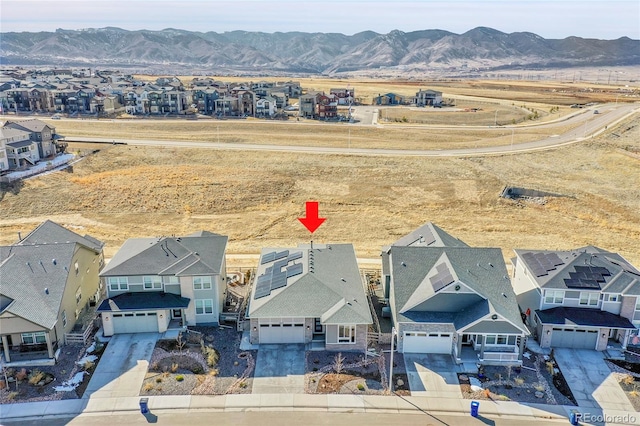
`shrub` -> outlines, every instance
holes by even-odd
[[[200,366],[199,365],[192,368],[192,372],[195,374],[202,374],[204,373],[204,369]]]
[[[28,380],[29,384],[33,385],[37,385],[38,383],[44,379],[45,375],[42,371],[35,369],[37,370],[33,370]]]
[[[95,367],[95,363],[91,361],[87,360],[83,365],[83,367],[84,371],[88,371],[93,368]]]
[[[27,376],[28,375],[26,370],[27,369],[23,368],[15,374],[15,377],[17,381],[21,381],[25,379]]]
[[[162,383],[162,378],[160,377],[158,377],[155,379],[156,383]]]
[[[553,376],[555,372],[554,369],[554,363],[551,361],[547,361],[546,363],[546,367],[549,374]]]
[[[633,385],[635,382],[635,378],[630,374],[626,374],[628,375],[624,375],[621,381],[625,384],[628,385]]]
[[[0,380],[0,390],[2,390],[6,388],[6,386],[7,386],[5,381],[4,380]]]
[[[218,375],[219,371],[218,369],[212,369],[209,371],[209,375],[211,376],[215,376]]]
[[[358,390],[363,391],[365,390],[365,386],[361,383],[358,383],[357,386]]]
[[[7,396],[7,399],[12,400],[13,400],[20,394],[16,391],[12,391],[14,392],[10,392]]]
[[[514,380],[516,384],[520,385],[524,384],[525,381],[524,378],[520,377],[516,377]]]
[[[178,370],[179,366],[179,364],[177,363],[172,363],[171,368],[172,369],[170,369],[172,373],[174,373]]]
[[[143,391],[148,392],[152,390],[154,386],[153,385],[152,383],[146,383],[143,387]]]
[[[181,382],[184,380],[184,376],[182,375],[177,375],[175,378],[176,381]]]
[[[243,389],[247,387],[248,386],[246,382],[242,381],[244,382],[240,382],[239,384],[240,388],[244,388]]]
[[[205,346],[203,342],[201,345],[201,349],[209,367],[214,367],[217,363],[219,359],[219,355],[217,351],[213,348],[206,346]]]

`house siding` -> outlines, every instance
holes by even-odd
[[[623,296],[619,315],[632,321],[634,314],[636,302],[636,296]]]
[[[541,306],[541,295],[536,283],[532,281],[532,278],[525,273],[524,262],[522,261],[517,261],[515,269],[514,278],[512,282],[513,287],[516,294],[516,299],[521,310],[521,311],[526,313],[528,309],[532,313]],[[534,327],[533,319],[533,315],[532,314],[527,317],[527,324]]]
[[[368,325],[364,324],[358,324],[356,327],[356,340],[354,344],[348,344],[326,343],[325,346],[325,350],[330,351],[365,351],[367,347],[367,337]],[[327,342],[337,340],[337,325],[327,325],[326,330],[327,330],[326,339]],[[330,329],[332,338],[334,339],[330,340]]]
[[[598,340],[596,346],[596,350],[600,351],[607,350],[608,338],[610,332],[610,328],[601,328],[599,329],[599,333]]]

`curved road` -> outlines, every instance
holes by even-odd
[[[557,135],[534,141],[503,146],[496,146],[473,148],[442,150],[416,150],[351,148],[252,144],[178,141],[113,139],[84,137],[66,137],[67,142],[76,142],[121,143],[128,145],[206,148],[225,150],[262,151],[305,153],[380,156],[420,156],[443,157],[493,155],[528,152],[553,148],[578,142],[597,135],[604,131],[607,127],[615,124],[640,111],[637,104],[606,104],[592,107],[581,113],[559,122],[541,124],[549,127],[573,124],[578,126],[563,134]],[[471,129],[477,128],[486,129],[486,126],[432,126],[424,129],[444,128]],[[510,129],[514,132],[523,126],[500,126],[500,130]],[[594,113],[597,108],[599,114]]]

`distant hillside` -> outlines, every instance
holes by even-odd
[[[24,65],[53,65],[192,66],[246,70],[327,73],[386,68],[411,69],[481,68],[486,69],[526,67],[548,67],[640,65],[640,41],[624,37],[614,40],[604,40],[570,37],[560,40],[543,38],[533,33],[521,32],[507,34],[487,27],[479,27],[462,34],[439,30],[404,32],[395,30],[387,34],[380,34],[370,31],[349,36],[335,33],[269,33],[237,31],[221,33],[209,32],[204,33],[173,29],[157,31],[131,31],[109,27],[100,29],[72,30],[58,30],[54,32],[9,32],[0,34],[0,60],[3,64]]]

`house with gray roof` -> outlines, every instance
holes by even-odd
[[[202,231],[182,237],[136,238],[127,240],[100,274],[107,291],[107,297],[99,307],[105,336],[122,333],[147,332],[163,332],[169,329],[181,329],[189,325],[218,325],[226,294],[226,266],[225,255],[228,237],[206,231]]]
[[[450,235],[432,223],[428,223],[383,250],[383,277],[388,280],[387,296],[393,322],[398,337],[397,350],[404,353],[430,353],[451,354],[457,363],[468,362],[489,365],[515,365],[521,363],[526,338],[529,333],[523,322],[500,249],[471,247]]]
[[[302,343],[313,349],[344,351],[364,351],[367,347],[367,330],[373,322],[353,246],[349,244],[300,245],[295,248],[267,248],[262,251],[247,310],[250,323],[250,342],[256,344]]]
[[[566,251],[533,250],[515,249],[516,256],[512,261],[514,268],[514,287],[517,298],[528,325],[534,330],[541,347],[546,348],[562,347],[605,350],[611,345],[619,345],[625,348],[630,345],[640,346],[640,271],[620,255],[592,246]]]
[[[28,119],[26,120],[10,120],[5,123],[4,127],[24,131],[29,133],[31,141],[37,145],[39,158],[45,158],[56,154],[56,150],[54,145],[55,133],[55,127],[52,126],[38,119]]]
[[[5,362],[19,362],[36,359],[51,362],[55,360],[67,334],[72,332],[77,320],[90,304],[95,304],[100,300],[99,270],[103,264],[103,243],[89,236],[81,236],[51,221],[47,220],[14,245],[0,247],[0,335],[2,342],[2,356]]]

